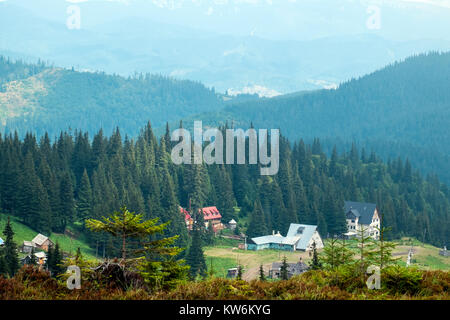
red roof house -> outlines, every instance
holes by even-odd
[[[214,231],[216,231],[220,230],[224,228],[222,222],[221,224],[221,219],[222,217],[219,211],[216,206],[210,206],[212,207],[206,207],[198,210],[202,212],[203,212],[203,216],[205,223],[205,225],[207,228],[210,222],[213,226]],[[192,231],[193,219],[189,211],[181,207],[180,208],[180,213],[182,213],[185,217],[186,224],[188,229]]]

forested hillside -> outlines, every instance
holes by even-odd
[[[27,131],[33,132],[40,136],[47,132],[52,138],[66,128],[86,130],[92,134],[103,128],[109,135],[116,126],[120,126],[126,134],[136,136],[139,132],[139,128],[144,126],[148,119],[152,119],[154,126],[162,126],[167,121],[178,120],[191,114],[220,109],[223,105],[223,99],[212,89],[207,88],[198,82],[177,80],[159,75],[137,74],[128,78],[96,72],[79,72],[59,68],[47,67],[42,63],[36,64],[26,64],[20,61],[11,61],[5,58],[0,58],[0,131],[13,132],[17,130],[22,138]]]
[[[158,134],[166,123],[176,123],[183,118],[187,127],[191,126],[194,120],[202,119],[206,124],[223,125],[228,120],[237,126],[246,127],[252,122],[258,128],[279,128],[291,140],[303,139],[310,143],[314,137],[320,137],[325,151],[329,156],[334,145],[342,152],[350,148],[353,142],[369,151],[374,150],[385,160],[401,157],[403,161],[407,159],[424,173],[437,173],[446,184],[450,183],[448,164],[450,160],[450,104],[450,53],[431,53],[406,59],[367,76],[344,83],[336,90],[307,91],[269,99],[259,99],[253,96],[227,97],[192,81],[180,81],[156,75],[137,75],[127,79],[119,76],[88,72],[79,72],[46,66],[42,63],[30,65],[19,61],[13,62],[4,58],[0,60],[0,132],[18,132],[22,138],[27,130],[41,136],[46,132],[53,138],[66,128],[79,129],[94,134],[101,128],[109,135],[117,125],[121,128],[123,135],[136,136],[149,118]]]
[[[5,57],[0,55],[0,92],[4,91],[3,85],[11,81],[27,78],[36,74],[42,71],[47,68],[46,64],[40,61],[35,64],[28,64],[20,60],[15,60],[13,61]]]
[[[400,160],[384,163],[374,154],[354,148],[343,154],[333,153],[330,159],[323,153],[318,138],[311,147],[300,141],[293,145],[284,138],[280,142],[280,172],[274,177],[260,176],[258,165],[174,165],[170,159],[171,142],[167,142],[167,134],[158,141],[148,123],[136,140],[124,138],[118,129],[109,138],[99,131],[91,141],[87,133],[78,132],[74,134],[63,133],[53,142],[45,134],[39,141],[30,133],[22,140],[12,135],[0,137],[0,196],[1,212],[16,216],[27,225],[42,233],[63,232],[70,225],[86,234],[92,247],[104,248],[108,256],[117,256],[118,245],[113,238],[88,232],[83,225],[87,218],[101,218],[125,204],[130,210],[144,213],[146,218],[159,217],[162,222],[172,221],[166,235],[181,235],[177,242],[184,247],[190,243],[179,205],[187,206],[190,198],[193,207],[217,205],[225,223],[234,217],[249,236],[259,236],[278,229],[285,234],[289,225],[295,222],[318,224],[322,236],[341,234],[345,229],[343,200],[376,202],[387,225],[392,227],[391,237],[410,235],[439,246],[449,245],[450,195],[448,187],[440,183],[436,176],[423,177],[407,163]]]
[[[409,158],[415,166],[425,171],[438,173],[443,181],[450,184],[450,174],[447,166],[450,161],[450,53],[430,53],[409,58],[366,76],[341,84],[337,90],[323,90],[242,103],[227,107],[219,113],[209,113],[199,117],[210,123],[222,123],[226,120],[233,120],[237,125],[246,126],[251,122],[257,127],[266,128],[280,128],[285,135],[291,139],[303,138],[311,142],[314,137],[320,137],[330,152],[335,143],[342,150],[348,149],[353,141],[369,150],[374,149],[381,157],[394,159],[399,156],[403,159]]]

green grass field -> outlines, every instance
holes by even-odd
[[[237,267],[236,262],[236,260],[232,258],[214,257],[206,257],[206,261],[208,270],[208,273],[210,273],[212,267],[214,276],[219,277],[226,277],[227,273],[227,270],[231,268]]]
[[[70,254],[74,254],[79,246],[84,257],[90,259],[95,259],[95,251],[88,246],[82,237],[78,239],[72,239],[66,235],[54,233],[50,235],[50,239],[55,243],[59,243],[60,246],[63,251]],[[15,234],[14,236],[14,240],[20,248],[24,240],[31,241],[38,233],[29,227],[23,224],[15,217],[10,217],[13,230]],[[7,220],[7,216],[4,214],[0,214],[0,237],[4,238],[3,231],[5,227]]]
[[[266,271],[269,269],[272,262],[281,261],[285,255],[289,262],[297,262],[301,257],[303,261],[307,263],[311,258],[308,253],[302,252],[286,252],[274,250],[248,251],[235,249],[241,242],[234,240],[227,244],[228,239],[224,239],[217,242],[215,246],[205,247],[204,250],[207,263],[212,259],[218,263],[216,275],[222,277],[226,273],[226,269],[236,267],[239,262],[244,268],[244,280],[253,279],[258,276],[259,265],[263,265]],[[441,270],[446,271],[450,270],[450,258],[438,255],[440,249],[431,245],[422,243],[416,239],[401,238],[403,239],[393,241],[398,245],[393,252],[394,256],[399,259],[396,263],[405,267],[409,249],[413,247],[414,253],[411,265],[423,270]],[[358,255],[358,244],[357,240],[348,240],[347,244],[355,254],[356,258]],[[328,241],[325,240],[325,246]]]

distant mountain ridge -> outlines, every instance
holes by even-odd
[[[58,66],[80,70],[96,70],[128,76],[134,72],[155,73],[178,78],[199,81],[221,92],[231,89],[240,91],[246,87],[261,86],[281,93],[324,88],[373,71],[387,64],[414,54],[436,50],[450,50],[450,40],[424,37],[402,41],[389,39],[381,32],[366,32],[364,20],[357,24],[363,27],[352,34],[328,36],[318,36],[314,39],[269,39],[258,33],[254,35],[224,34],[155,20],[149,17],[119,16],[114,20],[119,7],[111,15],[111,21],[93,25],[85,21],[94,20],[91,12],[101,11],[93,1],[80,4],[82,12],[82,29],[70,30],[66,27],[64,5],[60,3],[56,20],[45,19],[34,10],[21,8],[19,4],[27,1],[0,3],[0,50],[9,50],[19,57],[35,57],[50,61]],[[357,6],[364,18],[366,8]]]
[[[0,128],[0,132],[11,132],[17,129],[22,136],[28,130],[40,135],[47,131],[54,137],[67,128],[86,130],[92,134],[103,128],[108,135],[118,125],[128,136],[136,136],[140,128],[150,119],[157,133],[161,133],[166,122],[175,127],[181,119],[188,129],[195,120],[203,120],[205,125],[219,125],[228,122],[244,129],[252,123],[259,128],[280,128],[283,135],[293,140],[302,138],[310,141],[318,136],[329,153],[335,144],[341,150],[348,149],[350,143],[355,142],[369,153],[372,149],[385,158],[409,158],[414,166],[430,173],[438,173],[443,181],[450,183],[450,174],[447,167],[450,162],[450,79],[450,53],[430,53],[409,58],[404,61],[395,63],[361,78],[342,83],[337,90],[303,91],[273,98],[259,98],[254,95],[226,96],[197,82],[176,80],[172,78],[155,75],[138,75],[128,78],[96,72],[82,72],[39,65],[29,65],[0,59]]]
[[[217,114],[209,113],[196,116],[208,123],[220,124],[231,120],[238,126],[247,126],[252,122],[256,127],[267,128],[280,128],[282,133],[293,140],[300,138],[311,140],[315,137],[319,137],[327,144],[329,150],[334,144],[343,147],[354,141],[365,147],[369,153],[372,148],[379,154],[387,158],[408,158],[418,166],[428,172],[438,172],[446,182],[450,182],[449,166],[450,155],[450,52],[419,55],[390,65],[366,76],[343,83],[337,90],[320,90],[246,102],[226,107]]]
[[[135,136],[139,133],[139,128],[143,126],[150,120],[155,127],[162,126],[168,121],[174,121],[195,113],[221,109],[225,104],[221,95],[197,82],[170,78],[157,75],[141,74],[128,78],[96,72],[79,72],[67,69],[50,67],[43,65],[32,65],[0,58],[0,132],[11,132],[17,130],[22,137],[27,130],[41,136],[46,130],[52,137],[58,135],[61,130],[71,129],[81,129],[93,133],[101,129],[108,133],[112,132],[115,127],[120,126],[128,135]]]

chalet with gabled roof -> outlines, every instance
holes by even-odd
[[[320,249],[323,248],[323,242],[317,229],[317,226],[313,225],[297,224],[290,224],[290,226],[286,237],[282,236],[279,232],[277,233],[273,232],[272,235],[268,235],[249,239],[247,245],[247,250],[255,250],[272,249],[290,251],[309,251],[313,249],[313,244],[316,243],[316,249]]]
[[[370,203],[363,203],[359,202],[345,201],[344,204],[344,212],[346,216],[347,226],[347,233],[344,235],[351,236],[355,236],[358,234],[358,230],[364,229],[366,230],[366,234],[375,239],[379,239],[379,231],[381,224],[381,215],[380,215],[376,204]]]
[[[41,249],[45,251],[49,251],[47,250],[54,245],[53,241],[51,241],[48,237],[43,235],[39,233],[32,241],[34,244],[36,248]]]

